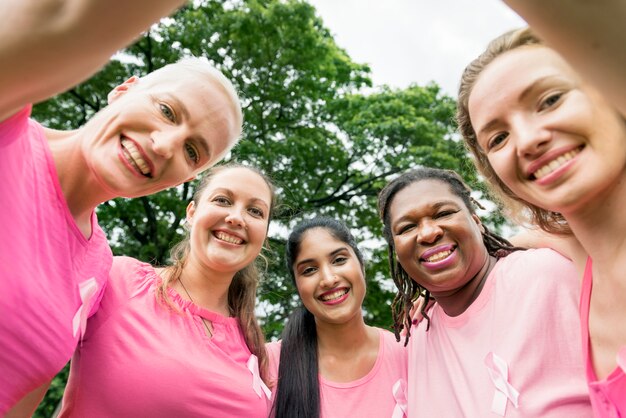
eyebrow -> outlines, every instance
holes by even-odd
[[[348,247],[343,246],[335,250],[327,255],[331,257],[339,253],[344,251],[348,251]],[[296,268],[304,264],[310,263],[315,261],[315,259],[311,258],[303,260],[302,260],[297,263],[296,264]]]
[[[180,109],[182,116],[186,119],[190,119],[190,114],[187,108],[184,103],[175,96],[169,93],[164,93],[168,98],[176,104],[176,107]],[[200,144],[200,145],[206,154],[210,159],[211,156],[211,152],[208,140],[201,136],[197,136],[193,138]]]
[[[208,196],[213,196],[217,193],[223,193],[231,197],[234,195],[233,191],[227,188],[217,188],[213,190],[213,192]],[[269,206],[263,199],[255,197],[253,197],[250,201],[258,204],[259,203],[266,207],[267,208],[269,208]]]
[[[433,210],[437,210],[444,206],[448,205],[452,205],[456,207],[456,208],[460,208],[458,202],[451,200],[441,200],[429,206]],[[397,225],[395,224],[402,222],[411,216],[407,215],[404,215],[395,222],[393,222],[393,225]]]

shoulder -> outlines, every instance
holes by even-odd
[[[579,287],[580,281],[576,268],[572,262],[555,251],[547,248],[542,248],[515,252],[504,258],[499,260],[493,273],[498,280],[499,286],[506,286],[511,290],[521,287],[525,293],[529,291],[536,286],[538,291],[546,291],[551,287],[558,287],[569,284],[573,289]]]
[[[277,341],[273,342],[270,342],[265,345],[268,358],[268,380],[275,383],[278,379],[278,372],[280,360],[281,341]]]
[[[147,263],[145,263],[131,257],[123,256],[114,256],[112,266],[110,273],[110,280],[109,287],[118,292],[130,296],[135,293],[137,290],[153,283],[159,278],[154,267]]]
[[[407,347],[404,346],[404,342],[403,338],[398,342],[394,334],[389,331],[384,329],[378,328],[380,333],[385,354],[383,354],[387,357],[392,357],[401,359],[405,359],[407,354]]]

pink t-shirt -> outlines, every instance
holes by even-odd
[[[402,343],[396,342],[394,334],[379,328],[380,340],[378,355],[372,370],[363,377],[355,381],[340,383],[330,381],[319,375],[321,401],[320,418],[351,417],[401,418],[405,416],[403,412],[406,408],[407,350]],[[267,344],[269,359],[269,379],[275,382],[278,376],[281,345],[279,341]],[[277,389],[275,384],[273,390]]]
[[[0,342],[0,417],[26,394],[52,379],[69,360],[79,340],[88,316],[96,310],[107,279],[112,260],[112,255],[103,232],[98,226],[96,216],[92,215],[92,237],[85,239],[72,217],[61,189],[52,156],[41,126],[29,118],[31,108],[28,106],[0,124]]]
[[[72,360],[69,380],[64,397],[61,417],[151,417],[232,417],[267,418],[270,403],[258,380],[258,368],[251,362],[251,356],[236,318],[228,318],[206,310],[184,299],[172,289],[168,289],[170,298],[181,311],[176,311],[156,299],[155,290],[160,279],[154,268],[149,265],[128,257],[115,257],[109,283],[103,297],[99,311],[90,319],[86,335]],[[201,316],[212,322],[213,338],[207,337]]]
[[[590,354],[589,319],[589,310],[592,287],[592,259],[588,258],[583,279],[583,284],[580,302],[580,318],[582,330],[583,351],[587,377],[594,414],[596,418],[626,418],[626,346],[622,347],[617,356],[617,368],[602,380],[598,380],[594,370]]]
[[[427,322],[423,321],[413,328],[409,346],[409,374],[408,387],[409,417],[565,417],[569,418],[590,417],[592,413],[582,359],[577,307],[580,285],[576,271],[569,261],[548,248],[515,252],[498,261],[486,281],[480,295],[464,313],[455,317],[447,316],[439,305],[435,305],[431,311],[430,329],[426,331]]]

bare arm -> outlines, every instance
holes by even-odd
[[[586,79],[591,83],[626,117],[626,1],[622,0],[504,0],[504,2],[517,12],[549,45],[553,47]]]
[[[43,385],[28,394],[21,399],[5,416],[5,418],[16,418],[31,417],[40,403],[47,391],[49,387],[51,382],[48,382]]]
[[[1,21],[0,30],[0,121],[5,119],[26,104],[38,102],[61,92],[86,79],[104,65],[115,52],[132,42],[142,31],[183,4],[186,0],[2,0],[0,4]]]

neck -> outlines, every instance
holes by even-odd
[[[485,251],[485,260],[482,266],[472,279],[467,282],[463,287],[456,289],[451,292],[445,292],[439,293],[432,292],[431,294],[436,301],[448,316],[454,317],[459,315],[466,311],[481,293],[485,282],[491,271],[495,265],[496,259]]]
[[[316,327],[318,343],[318,347],[321,356],[323,352],[349,356],[353,352],[358,351],[361,347],[365,348],[371,335],[370,332],[371,327],[366,326],[363,317],[360,313],[351,320],[345,323],[339,324],[325,323],[316,320]]]
[[[55,165],[59,182],[70,212],[83,233],[87,238],[91,233],[91,215],[98,204],[115,197],[105,192],[89,168],[82,154],[80,136],[82,130],[70,131],[61,131],[49,129],[44,129]]]
[[[200,265],[192,260],[188,260],[184,267],[178,280],[169,284],[184,298],[189,299],[195,304],[210,311],[226,316],[230,316],[230,311],[228,303],[228,293],[234,274],[229,275],[222,273],[210,271],[205,267]]]
[[[594,260],[594,280],[620,280],[626,267],[626,219],[623,215],[623,209],[626,205],[626,180],[620,182],[609,192],[595,198],[576,211],[569,213],[563,213],[577,239],[586,252]],[[582,260],[576,260],[580,266]]]

